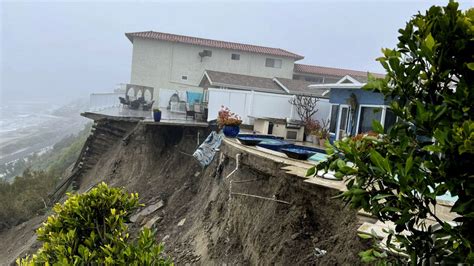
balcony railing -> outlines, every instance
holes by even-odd
[[[121,106],[120,105],[119,97],[124,97],[126,93],[117,93],[113,92],[115,93],[94,93],[90,95],[90,98],[89,111],[96,111],[108,108]]]

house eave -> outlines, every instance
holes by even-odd
[[[366,85],[366,83],[354,84],[339,84],[333,83],[335,84],[315,84],[309,85],[309,88],[314,88],[331,89],[361,89],[362,87]]]

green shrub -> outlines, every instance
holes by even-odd
[[[375,122],[373,126],[378,135],[359,136],[337,142],[328,150],[329,160],[317,165],[317,169],[334,170],[339,178],[346,177],[348,190],[340,196],[355,208],[361,208],[383,221],[392,221],[395,225],[395,231],[390,234],[386,244],[396,249],[391,240],[395,239],[399,242],[401,250],[409,256],[412,264],[419,264],[434,260],[450,264],[458,262],[474,263],[474,184],[474,105],[474,9],[459,11],[457,3],[451,2],[445,7],[432,6],[424,15],[416,14],[400,32],[397,48],[383,50],[384,56],[378,59],[387,72],[385,79],[371,80],[364,89],[381,93],[388,99],[392,99],[391,108],[398,117],[397,123],[385,133],[380,123]],[[436,197],[447,193],[458,197],[451,211],[459,215],[454,224],[443,221],[433,209],[437,202]],[[374,252],[362,252],[364,261],[370,261],[382,256],[373,256]],[[441,226],[436,228],[425,221],[428,216],[434,218]],[[316,169],[309,169],[308,174],[314,174]]]
[[[46,205],[49,201],[48,194],[53,189],[56,180],[54,177],[43,171],[32,171],[28,169],[24,171],[23,175],[15,178],[12,184],[5,181],[0,181],[0,230],[10,227],[27,220],[39,212],[43,211],[48,208]]]
[[[137,193],[128,194],[118,188],[109,188],[106,184],[102,183],[87,193],[76,195],[69,194],[69,197],[63,205],[57,204],[54,208],[55,214],[49,217],[42,227],[38,229],[37,233],[39,241],[43,242],[43,246],[31,257],[16,260],[19,265],[56,264],[67,265],[82,265],[86,264],[115,265],[172,265],[171,261],[162,255],[163,245],[155,243],[154,234],[148,229],[141,231],[137,240],[132,243],[126,224],[129,220],[132,212],[140,206]]]
[[[50,207],[45,205],[50,202],[48,195],[53,191],[58,181],[65,175],[66,171],[76,160],[90,131],[91,125],[89,123],[79,134],[66,137],[56,144],[52,150],[39,156],[33,155],[12,165],[8,170],[17,175],[10,184],[7,180],[0,179],[0,231],[25,221],[31,218],[36,214],[42,213]],[[5,168],[0,167],[0,172],[4,173]]]

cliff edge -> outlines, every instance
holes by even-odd
[[[356,212],[346,207],[338,200],[332,199],[338,191],[314,185],[292,176],[281,170],[283,163],[266,158],[250,157],[236,146],[225,142],[211,165],[203,169],[191,155],[210,132],[208,128],[176,125],[144,124],[138,121],[123,121],[106,118],[96,118],[95,127],[80,162],[76,166],[79,170],[74,177],[79,192],[84,192],[102,181],[114,186],[123,187],[130,192],[138,192],[141,200],[146,206],[134,215],[130,227],[133,233],[143,226],[156,228],[157,240],[165,243],[166,252],[173,257],[176,264],[247,264],[256,265],[281,264],[315,264],[320,265],[347,264],[360,264],[358,253],[366,247],[357,236],[358,221]],[[39,247],[34,236],[34,231],[46,216],[36,218],[0,234],[0,264],[10,263],[18,256],[33,252]],[[236,154],[240,154],[239,167],[230,178],[225,178],[236,169]],[[317,250],[325,250],[322,256]]]

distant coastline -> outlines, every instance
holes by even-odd
[[[12,101],[4,103],[0,106],[0,166],[17,161],[35,153],[40,153],[52,146],[66,136],[79,132],[84,126],[87,120],[79,115],[80,113],[88,108],[88,102],[84,100],[76,100],[62,106],[42,101]]]

